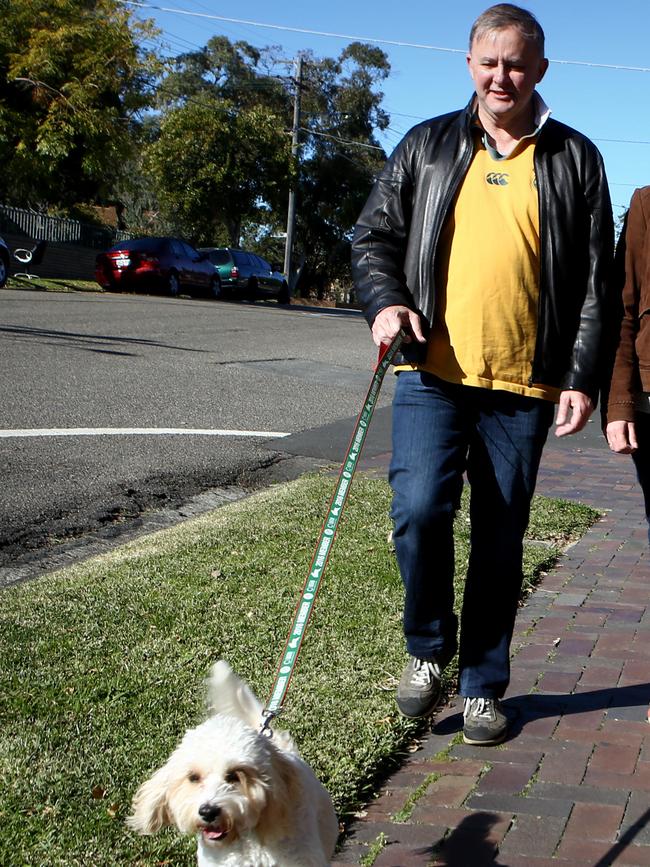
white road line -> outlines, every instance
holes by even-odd
[[[28,429],[0,430],[0,438],[43,437],[111,436],[145,435],[149,436],[164,435],[241,437],[272,438],[280,438],[290,436],[289,432],[266,431],[172,428],[54,428],[50,429]]]

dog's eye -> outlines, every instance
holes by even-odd
[[[229,784],[236,784],[240,782],[240,777],[238,771],[229,771],[225,776],[225,782]]]
[[[188,774],[188,780],[193,783],[201,782],[200,781],[201,778],[199,773],[194,771],[193,771]]]

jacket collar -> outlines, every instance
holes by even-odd
[[[484,145],[495,159],[506,159],[507,157],[497,151],[489,142],[487,134],[484,130],[478,116],[476,95],[474,94],[470,99],[466,107],[465,112],[470,129],[480,131]],[[519,141],[519,143],[536,137],[540,132],[542,128],[550,117],[551,111],[539,93],[535,90],[532,97],[534,112],[534,117],[535,129],[530,133],[522,137]],[[515,150],[519,149],[520,144],[516,144]]]

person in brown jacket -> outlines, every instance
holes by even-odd
[[[650,185],[635,191],[632,197],[625,227],[619,243],[618,256],[624,264],[623,293],[623,315],[609,391],[606,416],[606,437],[611,450],[617,453],[632,455],[645,503],[646,516],[650,525]]]
[[[618,275],[623,285],[622,299],[624,310],[607,403],[605,431],[610,449],[617,453],[632,455],[644,499],[646,516],[650,529],[650,185],[634,191],[617,252],[617,260],[624,263],[624,275]],[[647,718],[650,723],[650,706],[647,711]]]

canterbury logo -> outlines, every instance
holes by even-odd
[[[501,173],[491,172],[486,175],[486,182],[491,185],[504,186],[508,185],[509,181],[508,180],[509,175],[506,173]]]

